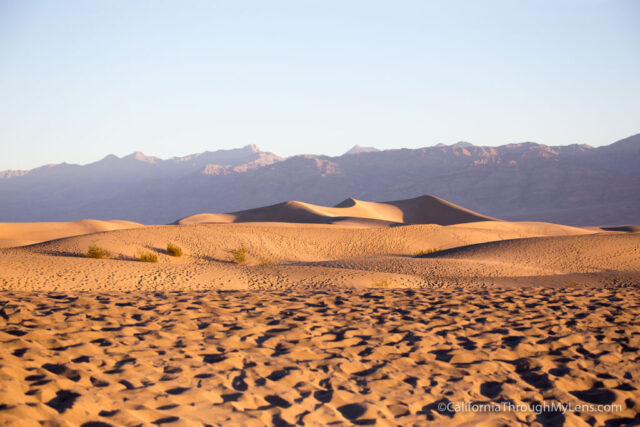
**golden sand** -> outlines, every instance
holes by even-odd
[[[456,288],[447,290],[361,290],[225,291],[34,293],[6,292],[2,294],[0,392],[0,422],[34,426],[44,422],[72,425],[98,421],[112,425],[166,424],[171,425],[326,425],[333,423],[375,425],[449,425],[454,424],[513,425],[539,423],[543,425],[603,425],[607,422],[623,424],[639,416],[640,342],[640,298],[637,287],[620,286],[605,288],[558,289],[542,288],[508,289]],[[607,412],[526,412],[476,413],[439,409],[438,403],[499,402],[507,400],[518,406],[536,402],[571,404],[616,405]]]
[[[625,425],[640,422],[640,232],[578,228],[552,224],[483,221],[452,225],[421,225],[367,228],[342,225],[263,223],[149,226],[85,234],[23,247],[0,249],[0,424],[69,426],[176,425],[453,425]],[[523,405],[592,405],[587,411],[523,410]],[[509,403],[501,412],[463,410],[472,404],[485,404]],[[92,244],[110,252],[110,259],[90,259],[83,256]],[[158,263],[141,263],[136,258],[141,251],[157,254]],[[183,248],[183,257],[173,257],[165,251],[169,241]],[[246,262],[236,265],[231,251],[245,248]]]

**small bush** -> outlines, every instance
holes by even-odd
[[[392,287],[388,280],[385,278],[380,278],[382,279],[373,280],[372,283],[372,287],[377,288],[390,288]]]
[[[158,258],[157,254],[150,252],[144,252],[139,255],[139,261],[144,262],[158,263]]]
[[[266,258],[262,257],[261,256],[259,265],[262,266],[269,266],[274,265],[274,262]]]
[[[417,253],[416,256],[417,257],[425,256],[426,255],[437,252],[440,250],[435,248],[429,248],[431,249],[422,250]]]
[[[234,250],[230,250],[233,257],[233,262],[237,264],[241,264],[245,262],[246,256],[246,250],[243,246],[239,248]]]
[[[97,259],[108,258],[110,257],[110,253],[106,250],[94,245],[90,246],[89,246],[88,250],[85,256],[88,258],[93,258]]]
[[[177,257],[181,257],[183,254],[182,248],[172,243],[168,243],[167,246],[167,253],[172,256]]]

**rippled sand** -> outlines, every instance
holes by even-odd
[[[46,293],[2,291],[0,299],[0,423],[19,425],[119,425],[327,425],[334,423],[377,425],[525,424],[560,425],[623,425],[640,422],[640,289],[636,286],[614,286],[596,289],[591,287],[500,289],[465,287],[440,290],[347,289],[268,291],[80,292]],[[548,401],[619,405],[620,411],[605,413],[458,413],[439,409],[438,403],[491,402],[522,404]]]

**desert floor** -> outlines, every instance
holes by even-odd
[[[621,425],[640,420],[640,359],[640,297],[636,287],[561,289],[542,288],[510,289],[457,288],[442,290],[382,290],[202,291],[142,293],[38,293],[4,292],[2,298],[0,422],[34,426],[46,420],[66,426],[98,421],[112,425],[168,424],[173,425],[326,425],[333,423],[368,425],[448,425],[466,422],[490,425],[540,423],[544,425]],[[516,405],[550,402],[569,404],[618,405],[612,411],[544,412],[462,413],[437,407],[439,403],[509,401]]]
[[[370,228],[312,224],[203,224],[141,227],[80,235],[23,247],[0,249],[0,424],[29,425],[252,425],[446,425],[457,424],[626,425],[640,422],[640,233],[576,228],[550,224],[482,221],[448,226],[428,225]],[[456,411],[461,405],[508,401],[502,412]],[[524,411],[521,406],[539,404],[592,405],[574,410]],[[111,251],[110,259],[88,259],[83,256],[91,244]],[[242,247],[247,251],[246,263],[234,265],[230,251]],[[170,257],[165,250],[168,241],[185,249],[182,258]],[[141,251],[158,254],[157,264],[137,261]],[[439,251],[416,256],[431,248]]]

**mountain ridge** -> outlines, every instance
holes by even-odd
[[[600,148],[578,144],[555,146],[527,142],[494,147],[460,143],[411,149],[403,148],[345,154],[340,156],[298,155],[285,158],[262,151],[254,145],[228,150],[208,151],[191,155],[162,159],[136,152],[124,157],[110,156],[86,165],[47,165],[27,171],[0,172],[0,221],[69,221],[87,218],[105,219],[118,218],[145,223],[164,223],[201,212],[234,212],[294,199],[308,203],[331,206],[349,197],[365,200],[393,200],[414,198],[423,194],[432,194],[469,209],[504,219],[546,221],[577,225],[616,225],[640,223],[640,200],[636,189],[640,183],[640,133]]]
[[[577,149],[588,150],[610,147],[619,143],[627,143],[628,139],[633,144],[635,144],[634,138],[640,137],[640,133],[631,136],[607,145],[596,147],[586,144],[549,145],[530,141],[525,141],[517,143],[510,143],[497,146],[477,145],[465,141],[461,141],[447,145],[442,143],[434,145],[415,148],[408,148],[404,147],[383,149],[356,144],[343,154],[337,156],[323,155],[297,154],[286,157],[282,157],[270,152],[264,152],[255,144],[249,144],[239,148],[223,149],[212,151],[206,151],[180,156],[173,156],[166,158],[162,158],[152,155],[147,155],[140,151],[135,151],[121,157],[111,153],[96,161],[81,164],[65,162],[57,163],[49,163],[29,169],[12,169],[0,170],[0,179],[12,173],[21,176],[40,169],[53,168],[60,166],[88,166],[112,160],[134,160],[144,163],[169,162],[171,161],[182,162],[213,154],[230,153],[259,153],[276,156],[281,159],[304,156],[336,158],[349,154],[357,154],[380,153],[401,150],[425,150],[437,148],[454,148],[459,147],[466,148],[470,147],[488,149],[513,148],[527,146],[533,146],[555,150]]]

